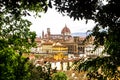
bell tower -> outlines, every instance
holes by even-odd
[[[51,36],[50,29],[51,28],[47,28],[47,31],[48,39],[50,39],[50,34]]]
[[[44,35],[45,37],[44,32],[44,31],[42,31],[42,39],[44,39]]]

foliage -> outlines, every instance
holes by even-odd
[[[103,3],[104,0],[52,0],[54,5],[55,5],[57,10],[63,14],[65,13],[66,14],[72,18],[77,19],[86,19],[86,23],[90,18],[96,22],[96,25],[92,31],[91,35],[95,36],[95,43],[97,46],[102,45],[104,45],[105,49],[105,53],[106,52],[111,56],[105,57],[99,57],[90,61],[89,60],[85,62],[82,63],[79,68],[83,68],[83,70],[88,70],[90,79],[101,77],[104,79],[114,79],[114,78],[118,79],[119,75],[118,76],[119,71],[118,68],[120,65],[119,61],[120,57],[120,40],[119,36],[120,32],[120,12],[118,11],[120,8],[120,0],[106,0],[106,4]],[[28,48],[29,50],[34,44],[35,33],[29,31],[29,28],[31,24],[32,23],[27,20],[22,18],[24,16],[29,16],[31,15],[29,11],[31,11],[35,12],[35,15],[38,15],[38,12],[44,11],[46,12],[48,8],[49,7],[47,6],[52,7],[51,2],[51,0],[47,1],[48,0],[0,0],[0,47],[0,51],[1,55],[0,56],[2,63],[0,63],[1,66],[6,66],[7,68],[5,69],[9,72],[5,72],[3,67],[1,67],[2,72],[2,74],[8,73],[12,73],[13,69],[14,70],[12,66],[9,66],[9,56],[6,56],[4,60],[3,56],[4,58],[3,54],[8,55],[8,53],[13,56],[17,54],[18,54],[20,57],[23,52],[28,52]],[[15,60],[18,62],[20,61],[24,61],[23,57],[22,59],[17,60],[16,59],[18,57],[14,58],[13,63]],[[7,74],[8,78],[13,79],[14,76],[16,76],[16,75],[8,76],[11,74]],[[98,76],[98,71],[100,68],[102,72]],[[5,76],[0,74],[0,77],[3,78],[2,76]],[[20,70],[23,67],[21,66],[20,66]],[[113,73],[111,75],[111,69]],[[10,64],[12,65],[14,66],[14,64]],[[107,64],[107,65],[104,64],[108,63]],[[11,62],[11,57],[10,60]]]
[[[0,0],[0,35],[0,79],[3,80],[12,80],[10,79],[17,80],[28,80],[30,76],[30,72],[28,68],[29,68],[28,59],[23,57],[22,58],[22,53],[27,52],[29,52],[29,49],[34,46],[35,46],[34,40],[36,36],[35,32],[31,32],[30,30],[31,22],[25,19],[22,18],[26,16],[31,16],[30,11],[33,11],[35,16],[37,15],[38,17],[38,13],[42,11],[45,12],[47,11],[48,6],[51,7],[51,5],[50,0],[48,3],[47,0]]]
[[[31,16],[30,15],[29,11],[32,11],[36,13],[35,15],[42,11],[45,11],[46,12],[48,8],[48,7],[52,7],[51,4],[50,0],[49,1],[45,0],[1,0],[0,3],[0,7],[1,11],[0,11],[2,15],[3,13],[6,14],[8,13],[13,15],[10,16],[14,15],[16,18],[21,15],[27,16],[27,15]]]
[[[30,71],[31,75],[29,80],[67,80],[67,75],[63,72],[57,72],[57,70],[55,69],[51,69],[51,65],[50,64],[45,62],[45,64],[43,65],[36,66],[32,64],[31,64],[30,68],[29,68],[31,72]]]
[[[30,80],[52,80],[52,76],[51,75],[55,73],[56,73],[56,69],[52,70],[50,64],[49,63],[45,63],[47,64],[40,66],[42,65],[36,66],[32,64],[31,63],[31,67],[30,70],[31,68],[30,72],[31,70],[31,75]]]
[[[30,80],[51,80],[50,77],[50,75],[42,69],[44,68],[40,66],[36,67],[34,66],[31,72],[31,76]]]
[[[99,80],[104,79],[102,80],[111,79],[118,79],[120,78],[119,73],[118,67],[120,66],[119,59],[120,61],[120,40],[119,36],[120,32],[120,12],[118,11],[120,8],[120,0],[51,0],[54,2],[54,6],[55,4],[57,10],[63,14],[66,14],[72,18],[74,18],[74,20],[78,19],[86,19],[86,22],[90,19],[94,21],[95,21],[96,25],[93,29],[91,34],[89,35],[95,37],[94,43],[96,46],[103,45],[105,48],[104,52],[105,52],[110,56],[106,57],[100,57],[83,62],[79,67],[81,71],[81,69],[86,70],[88,71],[88,75],[90,79],[97,79]],[[101,71],[101,73],[99,73],[99,68]]]
[[[12,48],[5,48],[1,50],[0,51],[0,80],[13,80],[11,79],[16,80],[28,80],[29,76],[30,76],[30,72],[28,71],[29,69],[29,65],[27,64],[30,64],[26,61],[29,59],[23,57],[16,53],[14,51]]]
[[[54,73],[52,76],[52,80],[67,80],[67,77],[65,73],[63,72],[56,72],[58,73]]]

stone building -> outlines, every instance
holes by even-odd
[[[100,52],[101,54],[104,48],[103,46],[97,47],[99,48],[95,50],[97,51],[93,51],[93,50],[95,46],[93,45],[94,41],[94,37],[92,37],[86,41],[84,44],[83,41],[84,41],[86,37],[74,36],[71,35],[71,31],[70,30],[67,26],[66,24],[61,31],[61,34],[52,34],[52,31],[51,33],[50,28],[47,28],[47,33],[45,34],[43,30],[42,33],[42,37],[40,38],[36,38],[37,47],[36,48],[32,48],[32,51],[36,53],[57,53],[61,52],[67,54],[65,53],[70,54],[78,54],[93,55],[100,55]]]
[[[65,27],[61,30],[61,34],[51,34],[50,28],[47,28],[47,33],[45,35],[43,30],[42,34],[42,39],[49,39],[50,40],[62,42],[62,41],[69,40],[72,36],[71,37],[71,32],[69,28],[65,25]]]

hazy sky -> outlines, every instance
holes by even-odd
[[[42,35],[41,34],[43,30],[45,34],[47,30],[47,28],[50,28],[52,34],[60,34],[62,29],[63,29],[66,23],[67,27],[71,30],[71,33],[80,32],[86,32],[87,30],[91,30],[94,26],[95,25],[93,21],[89,21],[87,25],[85,22],[85,20],[75,21],[72,19],[71,19],[67,16],[62,16],[62,14],[58,14],[60,13],[53,9],[48,9],[47,13],[41,15],[41,18],[28,17],[28,19],[32,22],[32,26],[30,27],[31,31],[35,31],[38,35]]]

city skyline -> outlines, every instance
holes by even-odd
[[[47,28],[50,28],[51,33],[54,34],[61,34],[61,30],[65,27],[66,24],[69,29],[70,29],[71,33],[80,32],[86,32],[87,30],[91,30],[95,25],[96,24],[92,21],[90,19],[86,25],[86,21],[84,20],[75,20],[75,21],[67,16],[64,16],[56,11],[57,10],[52,9],[48,9],[47,13],[43,14],[45,13],[41,13],[41,17],[39,18],[40,17],[35,18],[30,16],[31,17],[28,17],[26,18],[32,22],[32,24],[30,28],[31,31],[35,31],[38,36],[41,36],[42,31],[44,31],[46,33]]]

